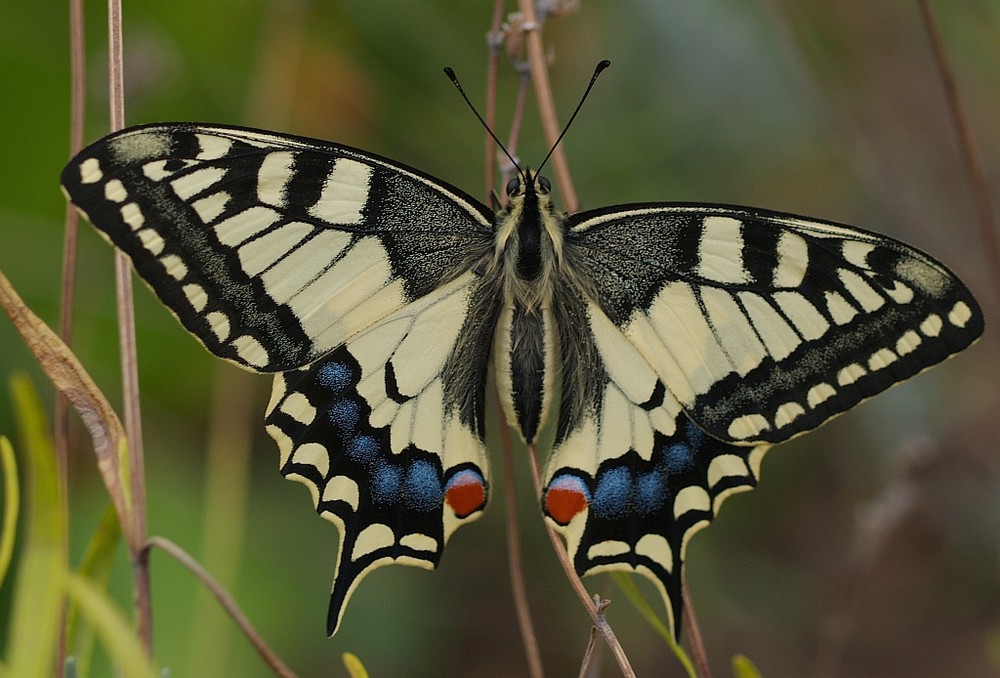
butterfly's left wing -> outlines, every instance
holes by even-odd
[[[679,632],[680,572],[687,540],[714,517],[726,495],[754,486],[767,447],[816,427],[833,416],[967,347],[983,332],[982,314],[970,293],[950,271],[926,255],[898,241],[847,226],[736,206],[654,205],[624,206],[574,215],[567,220],[564,257],[581,283],[578,294],[561,293],[562,325],[589,326],[590,362],[569,355],[573,369],[564,371],[563,406],[542,502],[547,515],[563,532],[580,574],[612,569],[637,571],[651,578],[663,592],[675,631]]]
[[[340,527],[341,546],[327,626],[332,634],[355,587],[372,568],[393,562],[433,568],[454,529],[478,516],[487,498],[488,475],[482,418],[489,350],[499,295],[473,271],[493,250],[492,214],[474,199],[435,178],[373,154],[332,143],[236,127],[179,123],[149,125],[123,130],[86,147],[64,170],[61,181],[69,197],[99,230],[131,258],[138,273],[183,324],[210,352],[250,370],[277,373],[266,426],[281,448],[281,473],[310,487],[317,512]]]

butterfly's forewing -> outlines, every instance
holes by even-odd
[[[571,316],[584,317],[598,357],[585,382],[591,385],[579,408],[562,411],[543,501],[545,512],[564,533],[580,574],[611,569],[634,570],[655,580],[679,630],[680,570],[688,538],[712,519],[726,495],[754,486],[767,446],[807,431],[863,400],[965,348],[982,333],[983,319],[975,300],[956,277],[930,257],[894,240],[845,226],[745,208],[690,205],[636,205],[572,215],[566,223],[565,257],[582,282],[583,297],[563,304]]]
[[[901,242],[851,227],[747,208],[682,205],[643,205],[574,215],[568,224],[567,245],[580,268],[596,279],[602,294],[597,301],[613,323],[646,360],[694,421],[712,436],[729,443],[779,442],[814,428],[839,413],[969,346],[982,332],[984,319],[974,299],[958,278],[932,258]]]
[[[493,249],[491,214],[474,200],[438,180],[371,154],[329,143],[239,128],[186,124],[159,124],[134,128],[110,136],[85,149],[65,169],[61,181],[70,198],[99,230],[131,257],[138,273],[179,319],[211,352],[252,370],[278,372],[267,417],[267,429],[280,445],[282,473],[309,486],[318,512],[341,528],[341,548],[327,624],[332,634],[356,585],[371,569],[391,562],[433,568],[451,532],[481,514],[488,488],[483,425],[486,372],[500,294],[471,272]]]
[[[330,143],[239,128],[188,124],[158,124],[132,128],[108,137],[83,150],[64,170],[61,181],[71,200],[115,245],[131,256],[137,271],[186,327],[213,353],[252,370],[274,372],[306,365],[377,321],[471,267],[492,247],[491,213],[468,196],[419,172],[368,153]]]

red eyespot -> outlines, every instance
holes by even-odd
[[[589,492],[585,484],[579,477],[571,475],[562,475],[553,479],[545,492],[544,507],[546,514],[561,525],[566,525],[577,515],[586,509],[589,504]]]
[[[463,470],[451,478],[448,482],[445,489],[445,500],[459,519],[463,518],[483,508],[486,502],[486,488],[484,479],[478,472],[471,470]]]

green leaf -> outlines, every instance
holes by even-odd
[[[369,674],[359,658],[351,652],[345,652],[342,656],[343,662],[348,672],[349,678],[369,678]]]
[[[0,435],[0,468],[2,468],[4,487],[4,509],[2,527],[0,534],[0,586],[5,581],[13,553],[20,504],[19,487],[16,462],[13,449],[8,439]]]
[[[735,655],[732,659],[733,673],[735,678],[762,678],[762,675],[750,659],[744,655]]]
[[[90,540],[79,569],[79,573],[88,579],[98,588],[106,591],[117,547],[121,540],[121,527],[113,506],[109,505],[105,510]],[[94,631],[89,625],[78,626],[78,610],[71,600],[67,613],[67,645],[71,650],[75,660],[77,673],[83,676],[89,675],[94,643]]]
[[[27,516],[24,544],[15,588],[7,646],[10,653],[9,674],[13,676],[51,676],[58,639],[63,577],[66,569],[64,547],[66,540],[54,454],[43,409],[37,393],[27,377],[19,374],[11,378],[11,392],[23,443],[27,485]]]
[[[78,574],[67,573],[65,577],[66,590],[70,600],[75,604],[81,614],[96,631],[102,642],[102,646],[105,650],[116,668],[116,672],[130,678],[159,678],[159,674],[145,654],[131,623],[109,597],[91,581]]]
[[[667,626],[659,617],[639,590],[631,576],[623,572],[612,572],[611,576],[629,601],[650,625],[654,629],[664,638],[673,653],[685,670],[689,678],[698,678],[693,663],[681,646],[677,644]]]

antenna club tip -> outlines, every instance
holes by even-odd
[[[451,66],[447,66],[443,68],[443,72],[452,80],[456,80],[456,75],[454,70]]]
[[[598,64],[596,69],[598,73],[602,71],[611,66],[611,61],[607,59],[602,59]]]

